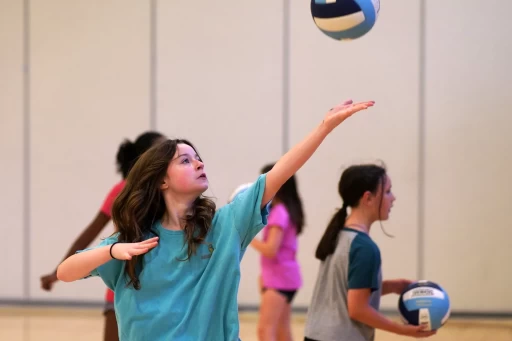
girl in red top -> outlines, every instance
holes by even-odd
[[[73,243],[64,258],[65,259],[76,253],[78,250],[82,250],[89,246],[111,220],[111,211],[114,200],[124,187],[127,175],[138,157],[156,143],[165,139],[163,135],[157,132],[149,131],[138,136],[134,143],[126,139],[119,147],[116,158],[118,171],[122,176],[122,180],[113,186],[105,198],[101,207],[93,220]],[[118,341],[118,330],[114,307],[114,294],[110,289],[106,289],[104,315],[105,316],[104,337],[104,341]],[[45,291],[50,291],[57,280],[56,269],[51,273],[41,277],[41,286]]]

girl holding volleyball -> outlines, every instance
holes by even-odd
[[[164,139],[163,135],[157,132],[147,131],[137,137],[134,142],[126,140],[120,145],[116,156],[116,160],[118,172],[122,175],[122,180],[113,186],[106,196],[99,210],[93,220],[84,230],[73,243],[69,249],[64,259],[68,258],[79,250],[86,248],[94,240],[110,221],[113,202],[125,185],[127,176],[138,157],[157,142]],[[114,341],[119,340],[118,335],[118,330],[114,308],[114,293],[111,289],[107,289],[105,297],[105,301],[104,314],[105,318],[104,331],[104,341]],[[57,269],[53,272],[41,277],[41,286],[45,291],[50,291],[57,280]]]
[[[260,175],[253,184],[230,203],[217,210],[215,204],[203,195],[209,186],[203,163],[194,146],[187,140],[168,140],[149,149],[136,163],[128,175],[126,184],[114,203],[112,214],[115,225],[119,232],[101,242],[98,246],[78,253],[65,260],[58,268],[57,275],[59,279],[68,282],[91,276],[100,276],[109,288],[115,291],[115,305],[121,340],[239,340],[239,325],[237,301],[241,256],[253,238],[267,223],[269,203],[284,183],[303,166],[331,131],[354,113],[373,106],[373,102],[353,103],[349,101],[331,109],[311,134],[284,155],[268,173]]]
[[[342,208],[338,210],[329,223],[316,249],[316,256],[321,262],[310,306],[309,305],[305,334],[305,341],[333,341],[337,340],[366,341],[374,340],[375,328],[398,334],[416,337],[432,336],[435,332],[424,332],[420,326],[405,325],[393,322],[378,312],[381,296],[392,293],[400,294],[412,281],[401,279],[383,281],[381,273],[381,256],[378,246],[369,235],[371,226],[375,221],[387,220],[395,198],[391,190],[391,180],[383,167],[375,165],[358,165],[350,167],[343,172],[338,185],[338,191],[343,203]]]

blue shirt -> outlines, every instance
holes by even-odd
[[[266,175],[264,174],[247,190],[236,197],[234,201],[222,207],[215,213],[212,224],[204,245],[200,245],[190,259],[183,261],[187,256],[187,245],[184,239],[184,232],[164,229],[159,221],[153,227],[159,236],[159,245],[144,256],[144,266],[139,278],[141,286],[140,290],[135,290],[131,285],[127,287],[128,278],[124,273],[125,261],[112,260],[92,271],[90,276],[100,276],[107,286],[115,292],[115,308],[121,341],[232,341],[239,340],[239,323],[237,297],[240,278],[240,262],[244,252],[251,241],[266,224],[269,211],[268,204],[262,211],[261,204],[264,191]],[[117,234],[104,240],[99,246],[109,245],[117,240]]]

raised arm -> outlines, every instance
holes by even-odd
[[[284,155],[280,159],[267,174],[265,188],[261,204],[262,208],[273,198],[281,186],[294,174],[300,169],[313,154],[329,133],[346,119],[357,112],[368,108],[374,105],[373,101],[358,103],[354,104],[349,100],[331,109],[326,115],[324,119],[306,138],[296,145]]]

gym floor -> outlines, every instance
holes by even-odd
[[[103,322],[101,310],[91,309],[7,307],[0,307],[0,340],[4,341],[81,341],[102,340]],[[468,319],[452,318],[438,334],[428,339],[434,341],[512,341],[512,319]],[[256,341],[257,313],[240,313],[241,331],[241,341]],[[296,314],[293,318],[293,332],[294,340],[303,340],[304,321],[306,317],[302,314]],[[391,341],[412,340],[408,337],[403,337],[384,332],[378,331],[376,341]]]

